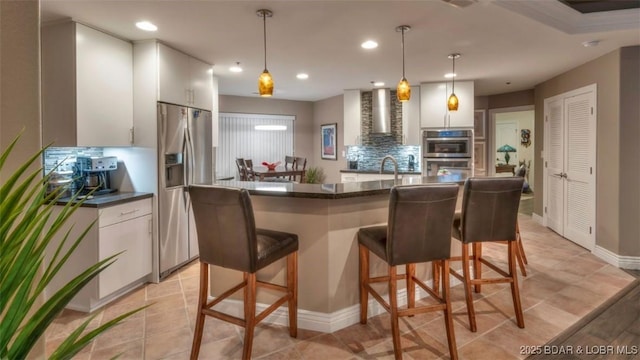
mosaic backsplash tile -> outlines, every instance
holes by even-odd
[[[373,171],[379,171],[381,162],[385,155],[392,155],[398,161],[398,171],[409,171],[409,155],[413,155],[415,160],[414,171],[421,172],[421,167],[420,146],[414,145],[398,145],[395,140],[394,136],[386,134],[375,134],[371,140],[377,144],[375,145],[346,146],[346,160],[358,160],[358,170]],[[393,163],[388,160],[385,164],[385,171],[393,171]]]
[[[57,169],[59,171],[75,171],[75,163],[78,156],[98,157],[103,156],[103,148],[97,147],[50,147],[44,151],[44,162],[43,166],[45,174],[54,169],[56,165],[61,164]]]

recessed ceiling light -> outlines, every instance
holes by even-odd
[[[373,86],[378,87],[384,86],[385,84],[386,83],[379,81],[375,81],[377,82],[372,82]]]
[[[309,75],[305,73],[300,73],[295,76],[299,79],[308,79],[309,77]]]
[[[448,73],[443,76],[446,78],[452,78],[457,76],[456,74],[452,73]]]
[[[242,67],[240,67],[240,62],[236,62],[236,65],[233,66],[229,68],[229,71],[236,73],[239,73],[243,71]]]
[[[146,31],[155,31],[158,29],[157,26],[152,23],[148,21],[139,21],[141,22],[137,22],[136,25],[139,29]]]
[[[378,47],[378,43],[372,40],[367,40],[361,44],[361,47],[365,49],[373,49]]]
[[[592,41],[588,41],[582,42],[582,45],[585,47],[593,47],[598,46],[600,41],[598,40],[590,40]]]

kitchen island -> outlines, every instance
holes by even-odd
[[[247,189],[251,195],[257,227],[296,233],[299,237],[298,294],[298,323],[300,328],[325,332],[332,332],[359,322],[358,277],[358,250],[356,233],[361,227],[386,224],[388,215],[388,199],[390,190],[394,185],[393,179],[353,183],[335,184],[308,184],[261,182],[218,181],[216,185]],[[211,266],[211,290],[214,297],[241,280],[242,276],[239,272]],[[283,283],[285,274],[284,260],[280,260],[260,271],[257,278]],[[406,185],[415,184],[450,183],[462,184],[464,179],[449,176],[441,177],[410,178],[398,182]],[[223,304],[224,310],[242,317],[242,303],[227,302]],[[286,309],[281,307],[267,320],[286,324]],[[431,277],[430,264],[420,264],[417,269],[417,275],[426,280]],[[258,303],[271,303],[276,297],[263,293],[258,296]],[[383,272],[383,262],[372,255],[371,266]],[[369,306],[371,316],[382,310],[376,306]],[[406,295],[399,293],[399,299],[406,299]],[[264,309],[258,304],[258,311]]]

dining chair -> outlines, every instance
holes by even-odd
[[[286,155],[285,158],[284,166],[286,170],[290,170],[294,169],[295,163],[295,157]],[[289,181],[290,180],[294,180],[292,176],[288,176]]]
[[[256,177],[253,168],[253,163],[251,159],[245,159],[244,162],[247,179],[249,181],[255,181],[256,179]]]
[[[453,237],[462,242],[462,256],[450,258],[454,261],[462,261],[462,275],[451,269],[451,274],[463,282],[471,332],[476,332],[477,328],[471,288],[473,284],[476,293],[480,293],[482,284],[506,283],[510,284],[517,326],[521,328],[525,327],[518,285],[518,278],[516,266],[517,240],[516,234],[518,210],[523,181],[521,177],[496,177],[492,178],[468,178],[465,182],[464,186],[461,212],[454,216],[452,231]],[[507,242],[507,271],[502,269],[482,256],[482,245],[488,242]],[[485,265],[496,272],[501,277],[491,278],[482,278],[482,265]],[[434,278],[440,270],[436,264],[434,268]],[[473,265],[473,278],[470,272],[470,261]],[[473,245],[473,255],[470,255],[469,245]]]
[[[239,178],[240,181],[246,181],[247,179],[247,175],[245,162],[243,158],[236,158],[236,165],[238,170]]]
[[[255,326],[281,305],[288,303],[289,336],[297,337],[297,279],[298,236],[292,233],[256,228],[254,214],[250,195],[246,189],[230,188],[207,185],[191,185],[189,188],[198,239],[200,270],[199,292],[196,322],[190,359],[198,359],[206,315],[240,326],[244,328],[244,339],[242,359],[247,360],[251,357],[254,332]],[[212,264],[218,266],[242,272],[244,280],[209,302],[209,268]],[[256,273],[267,266],[286,257],[286,286],[256,279]],[[213,309],[214,306],[241,289],[243,290],[244,319]],[[257,288],[264,288],[285,294],[260,313],[256,314]],[[218,280],[214,278],[210,282]]]
[[[391,315],[391,328],[395,359],[402,359],[402,353],[398,318],[434,311],[443,311],[449,350],[451,359],[457,359],[457,351],[451,307],[449,281],[449,261],[451,246],[451,225],[456,205],[459,186],[455,184],[439,184],[433,185],[395,186],[391,189],[389,200],[388,225],[360,228],[357,234],[359,248],[360,324],[367,324],[368,297],[370,293]],[[427,285],[415,276],[416,263],[430,262],[439,263],[442,270],[442,294]],[[369,252],[374,254],[386,263],[388,275],[375,277],[370,277]],[[415,297],[415,288],[416,284],[436,300],[437,304],[416,306]],[[398,307],[397,290],[397,280],[406,279],[407,308]],[[371,283],[388,282],[389,303],[371,286]],[[405,274],[397,274],[398,265],[405,265]]]
[[[299,181],[302,182],[304,181],[304,177],[307,163],[307,161],[306,157],[295,157],[293,168],[296,170],[302,171]],[[296,180],[294,175],[294,180]]]

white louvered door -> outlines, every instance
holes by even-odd
[[[563,111],[563,99],[556,99],[545,105],[545,122],[546,127],[545,131],[548,145],[545,145],[546,183],[545,187],[546,203],[546,212],[547,226],[559,234],[564,234],[564,180],[563,176],[564,164],[564,150],[563,146],[564,140]]]
[[[546,135],[545,148],[547,153],[545,157],[546,171],[545,217],[547,226],[568,239],[590,250],[595,248],[595,166],[596,144],[596,86],[592,85],[545,100],[545,131]]]

